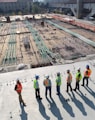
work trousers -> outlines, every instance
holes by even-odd
[[[25,105],[24,101],[23,101],[21,93],[18,93],[19,98],[19,102],[21,105],[21,102],[24,106]]]
[[[67,93],[69,91],[69,87],[70,87],[70,91],[72,91],[71,83],[67,83]]]
[[[77,88],[79,90],[80,89],[79,86],[79,81],[76,81],[75,91]]]
[[[46,86],[45,95],[47,98],[47,93],[49,90],[49,95],[51,99],[51,86],[48,86],[47,88]]]
[[[40,89],[38,88],[36,89],[35,90],[35,94],[36,98],[40,98]]]
[[[83,80],[83,84],[82,84],[84,87],[85,81],[86,79],[86,86],[88,86],[88,81],[89,77],[85,77],[84,75]]]
[[[56,88],[58,96],[60,93],[60,86],[57,85]]]

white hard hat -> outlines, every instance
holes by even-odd
[[[19,78],[17,78],[16,81],[19,81]]]
[[[44,76],[46,77],[47,80],[49,77],[49,75]]]

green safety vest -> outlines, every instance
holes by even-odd
[[[59,75],[56,80],[56,85],[59,86],[61,85],[61,77]]]
[[[82,76],[80,72],[77,72],[76,75],[76,81],[80,81],[82,78]],[[80,73],[80,77],[79,75]]]
[[[34,87],[35,89],[39,88],[39,85],[37,80],[34,80]]]

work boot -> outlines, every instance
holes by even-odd
[[[42,100],[41,96],[39,99],[40,100]]]
[[[38,99],[41,100],[43,99],[41,98],[39,94]]]
[[[72,89],[75,91],[76,91],[76,89]]]
[[[26,107],[26,104],[24,103],[23,102],[23,106]]]

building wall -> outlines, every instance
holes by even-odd
[[[1,12],[4,13],[11,12],[15,12],[19,11],[23,12],[27,11],[30,12],[31,5],[33,1],[34,0],[16,0],[18,1],[14,0],[14,3],[13,1],[9,2],[0,2],[0,14]]]
[[[47,2],[51,4],[55,3],[59,3],[57,2],[62,3],[65,4],[63,3],[72,4],[76,4],[77,2],[77,0],[44,0],[45,3],[47,3]],[[83,3],[95,3],[95,0],[82,0]]]

